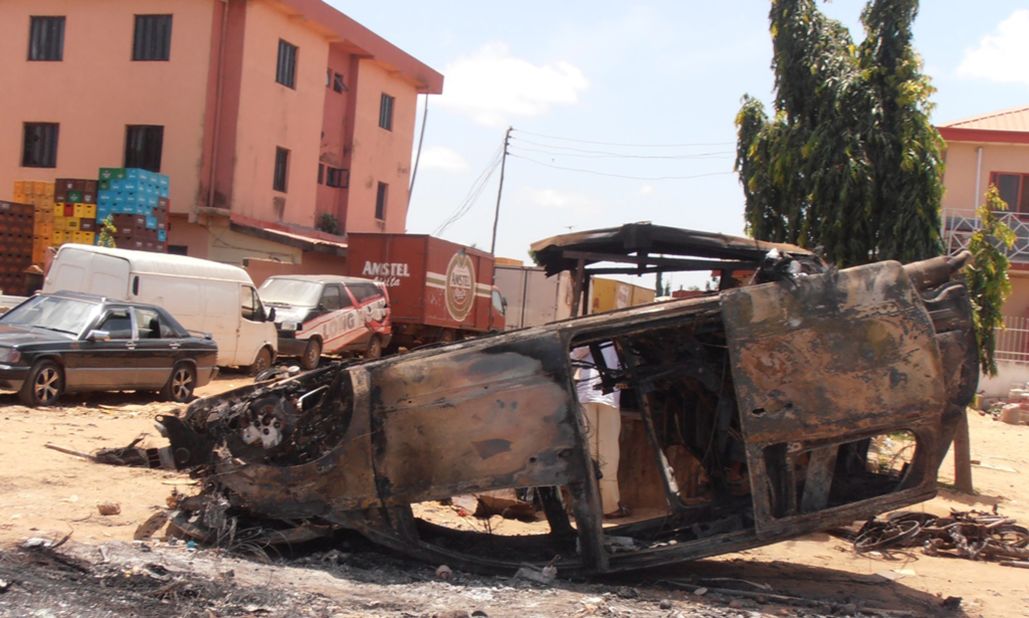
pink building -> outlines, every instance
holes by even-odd
[[[58,177],[95,178],[99,167],[140,165],[171,176],[170,250],[229,263],[257,257],[319,269],[346,253],[342,237],[317,231],[333,218],[341,231],[404,232],[417,94],[440,94],[443,76],[320,0],[4,0],[0,5],[0,145],[0,199],[8,198],[15,180],[52,180]]]

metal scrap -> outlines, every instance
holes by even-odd
[[[942,517],[926,513],[903,512],[894,514],[882,520],[874,518],[867,521],[853,539],[854,550],[859,553],[878,551],[888,558],[892,550],[921,547],[925,555],[957,557],[974,560],[1029,560],[1029,529],[1018,524],[1015,519],[997,514],[977,511],[952,511],[949,517]]]

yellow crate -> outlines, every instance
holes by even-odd
[[[37,195],[53,197],[54,193],[54,183],[42,181],[37,181],[33,183],[34,193]]]
[[[85,232],[81,231],[76,233],[76,238],[75,242],[86,244],[93,244],[95,237],[95,232]]]
[[[23,192],[16,190],[15,191],[12,196],[12,200],[17,203],[32,203],[28,196]]]
[[[15,180],[13,184],[13,190],[15,194],[27,194],[31,192],[26,185],[28,181]]]
[[[80,227],[80,219],[73,217],[71,218],[64,218],[64,227],[63,225],[65,231],[78,231]]]
[[[62,230],[55,230],[52,235],[52,245],[58,245],[62,244],[65,240],[66,233]]]
[[[74,217],[82,219],[96,219],[96,204],[74,203]]]

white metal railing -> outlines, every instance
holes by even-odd
[[[996,344],[995,349],[995,360],[1024,364],[1029,364],[1029,317],[1004,316],[1004,327],[995,329]]]
[[[948,254],[953,254],[967,249],[971,234],[980,228],[979,220],[973,211],[944,209],[942,215],[943,237]],[[994,215],[1014,231],[1016,238],[1015,244],[1007,252],[1008,258],[1013,261],[1029,263],[1029,213],[1022,213],[1006,211],[995,211]]]

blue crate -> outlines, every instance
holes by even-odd
[[[145,214],[145,224],[147,229],[153,230],[157,229],[157,220],[155,216],[151,214]]]
[[[167,238],[167,231],[164,229],[159,229],[157,232],[157,237],[159,242],[165,242]]]

